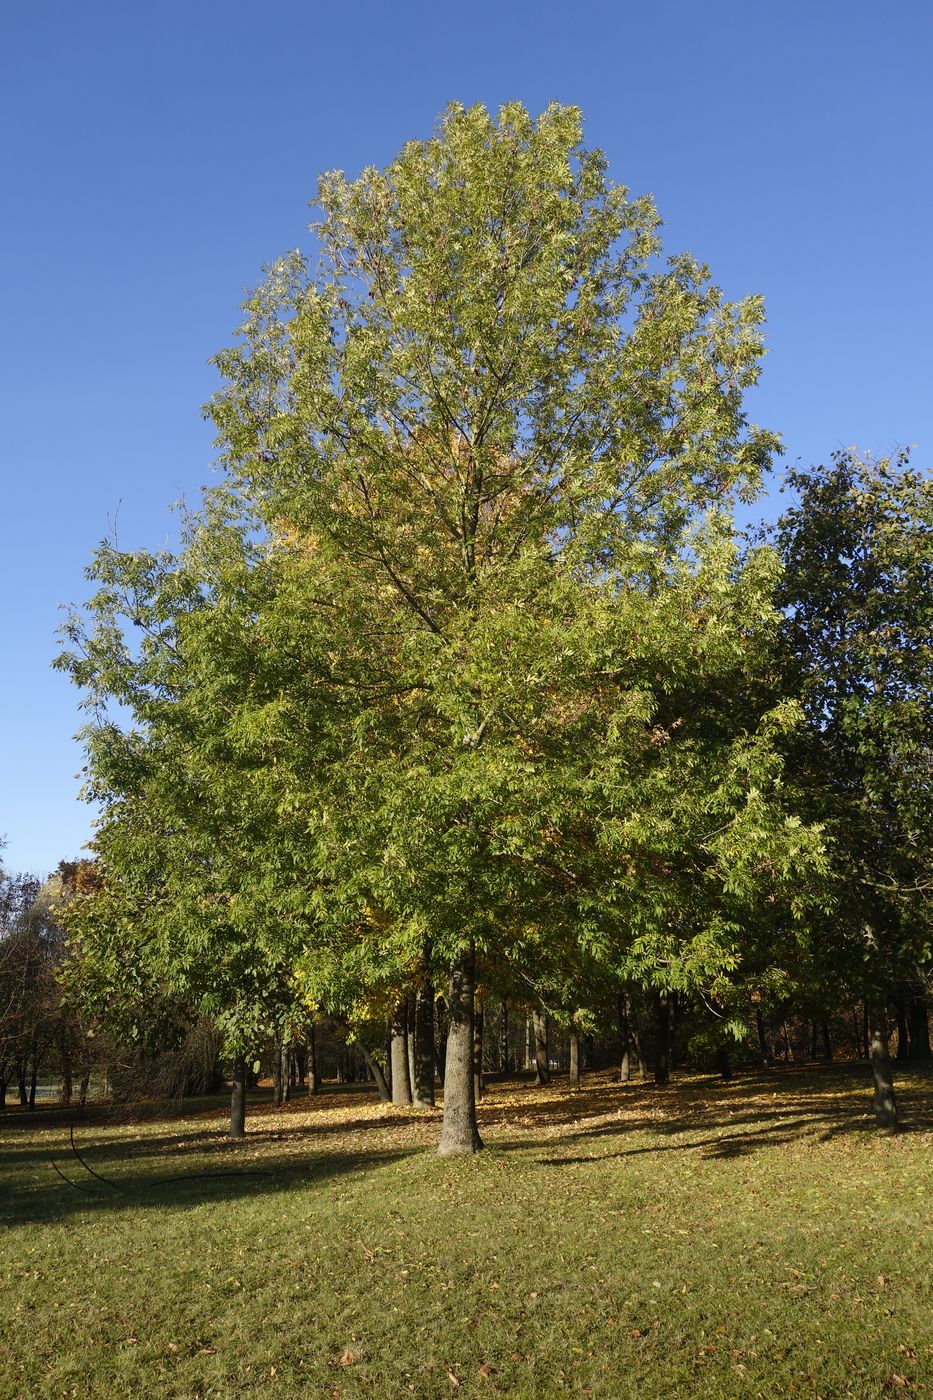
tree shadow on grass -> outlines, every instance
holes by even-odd
[[[11,1182],[6,1166],[11,1157],[0,1153],[0,1175],[8,1181],[0,1205],[0,1228],[79,1217],[87,1224],[96,1216],[159,1207],[186,1209],[264,1194],[286,1192],[377,1169],[406,1158],[420,1149],[314,1153],[293,1161],[264,1156],[258,1163],[245,1155],[253,1145],[247,1137],[243,1144],[232,1143],[226,1167],[210,1159],[205,1163],[200,1147],[195,1149],[196,1161],[191,1160],[190,1144],[181,1152],[163,1154],[162,1170],[134,1170],[132,1159],[118,1160],[105,1168],[97,1144],[81,1146],[80,1157],[59,1148],[56,1153],[31,1154],[27,1170],[21,1154],[16,1164],[20,1169]]]
[[[280,1128],[248,1131],[244,1139],[231,1139],[221,1127],[208,1126],[192,1131],[171,1132],[134,1138],[122,1136],[91,1142],[87,1140],[88,1124],[79,1120],[75,1122],[74,1140],[82,1155],[92,1154],[94,1163],[103,1167],[113,1163],[135,1163],[176,1153],[212,1160],[220,1167],[227,1159],[242,1156],[243,1152],[260,1151],[274,1159],[275,1150],[301,1146],[314,1153],[315,1145],[335,1137],[355,1137],[377,1129],[408,1137],[414,1136],[428,1124],[433,1126],[435,1120],[401,1116],[397,1118],[362,1118],[343,1123],[315,1123],[289,1127],[285,1121]],[[7,1162],[19,1164],[47,1161],[50,1153],[61,1163],[74,1155],[68,1124],[58,1124],[59,1132],[54,1138],[7,1151],[0,1150],[0,1177]],[[370,1154],[361,1146],[361,1156]]]
[[[726,1083],[713,1081],[678,1082],[643,1099],[638,1085],[628,1099],[616,1097],[616,1115],[605,1121],[613,1105],[605,1105],[590,1117],[602,1120],[586,1122],[586,1115],[578,1116],[574,1131],[560,1135],[565,1143],[626,1138],[648,1132],[653,1139],[611,1152],[593,1152],[586,1155],[555,1153],[539,1162],[555,1166],[663,1152],[699,1153],[707,1159],[726,1159],[747,1156],[759,1150],[810,1138],[824,1143],[845,1136],[878,1134],[871,1108],[866,1066],[849,1064],[754,1073]],[[927,1067],[915,1067],[901,1076],[902,1133],[933,1133],[933,1077]]]
[[[654,1143],[607,1152],[596,1152],[584,1155],[561,1155],[537,1159],[541,1165],[558,1166],[603,1162],[607,1160],[670,1152],[686,1153],[699,1152],[707,1160],[725,1160],[748,1156],[761,1149],[790,1144],[803,1138],[820,1119],[811,1115],[804,1115],[795,1120],[766,1123],[759,1127],[748,1131],[720,1133],[713,1137],[673,1142]],[[688,1130],[682,1125],[678,1128],[676,1124],[666,1125],[664,1130],[673,1133]],[[866,1132],[870,1125],[857,1123],[852,1130]]]

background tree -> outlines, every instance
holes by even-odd
[[[876,461],[846,452],[835,455],[828,466],[792,472],[787,479],[798,500],[782,517],[776,534],[785,566],[778,598],[787,611],[784,637],[793,683],[801,688],[809,723],[797,761],[814,810],[834,840],[835,898],[831,918],[822,929],[821,963],[842,966],[848,984],[860,987],[870,1003],[876,1115],[884,1126],[897,1123],[888,1052],[891,1004],[906,993],[915,999],[918,1052],[928,1053],[927,1007],[922,995],[923,975],[930,962],[933,882],[929,840],[929,815],[933,793],[933,481],[910,468],[906,457]]]

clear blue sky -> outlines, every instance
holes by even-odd
[[[0,64],[5,208],[0,230],[4,325],[2,341],[2,688],[0,692],[0,832],[7,834],[6,866],[43,872],[80,851],[92,814],[78,802],[77,693],[50,668],[59,604],[84,598],[83,568],[118,508],[121,544],[157,546],[174,537],[169,503],[211,479],[212,441],[198,409],[216,385],[207,357],[229,340],[243,291],[257,280],[261,264],[302,241],[318,171],[387,163],[406,139],[426,136],[448,100],[497,105],[516,98],[538,112],[553,98],[583,107],[588,144],[605,149],[614,178],[657,199],[670,251],[687,249],[707,262],[730,296],[760,290],[768,303],[770,353],[752,416],[783,433],[789,459],[820,460],[849,442],[880,453],[917,442],[916,464],[933,467],[931,187],[933,183],[933,7],[925,0],[886,5],[856,0],[626,2],[622,0],[428,2],[248,0],[36,0],[5,6]]]

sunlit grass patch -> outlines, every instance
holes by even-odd
[[[2,1128],[3,1225],[0,1396],[396,1396],[588,1394],[601,1397],[809,1395],[866,1397],[933,1392],[933,1095],[929,1079],[915,1075],[901,1090],[909,1131],[891,1138],[874,1133],[860,1071],[841,1067],[820,1072],[741,1077],[729,1085],[692,1077],[663,1090],[596,1077],[582,1088],[493,1085],[479,1112],[488,1151],[470,1159],[437,1159],[438,1115],[391,1109],[362,1092],[331,1093],[274,1110],[253,1104],[245,1143],[228,1143],[221,1101],[135,1122],[91,1115],[76,1125],[73,1154],[66,1115],[11,1115]]]

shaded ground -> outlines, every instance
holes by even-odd
[[[253,1102],[245,1143],[227,1142],[222,1101],[202,1101],[173,1116],[10,1112],[0,1123],[0,1337],[0,1396],[392,1396],[589,1394],[614,1399],[671,1395],[874,1397],[894,1393],[933,1395],[933,1081],[921,1073],[900,1077],[905,1131],[889,1138],[873,1129],[864,1066],[832,1066],[743,1076],[730,1083],[685,1077],[666,1089],[595,1076],[582,1087],[494,1084],[479,1110],[487,1152],[474,1159],[447,1161],[434,1156],[441,1114],[392,1109],[359,1090],[294,1101],[281,1110]]]

